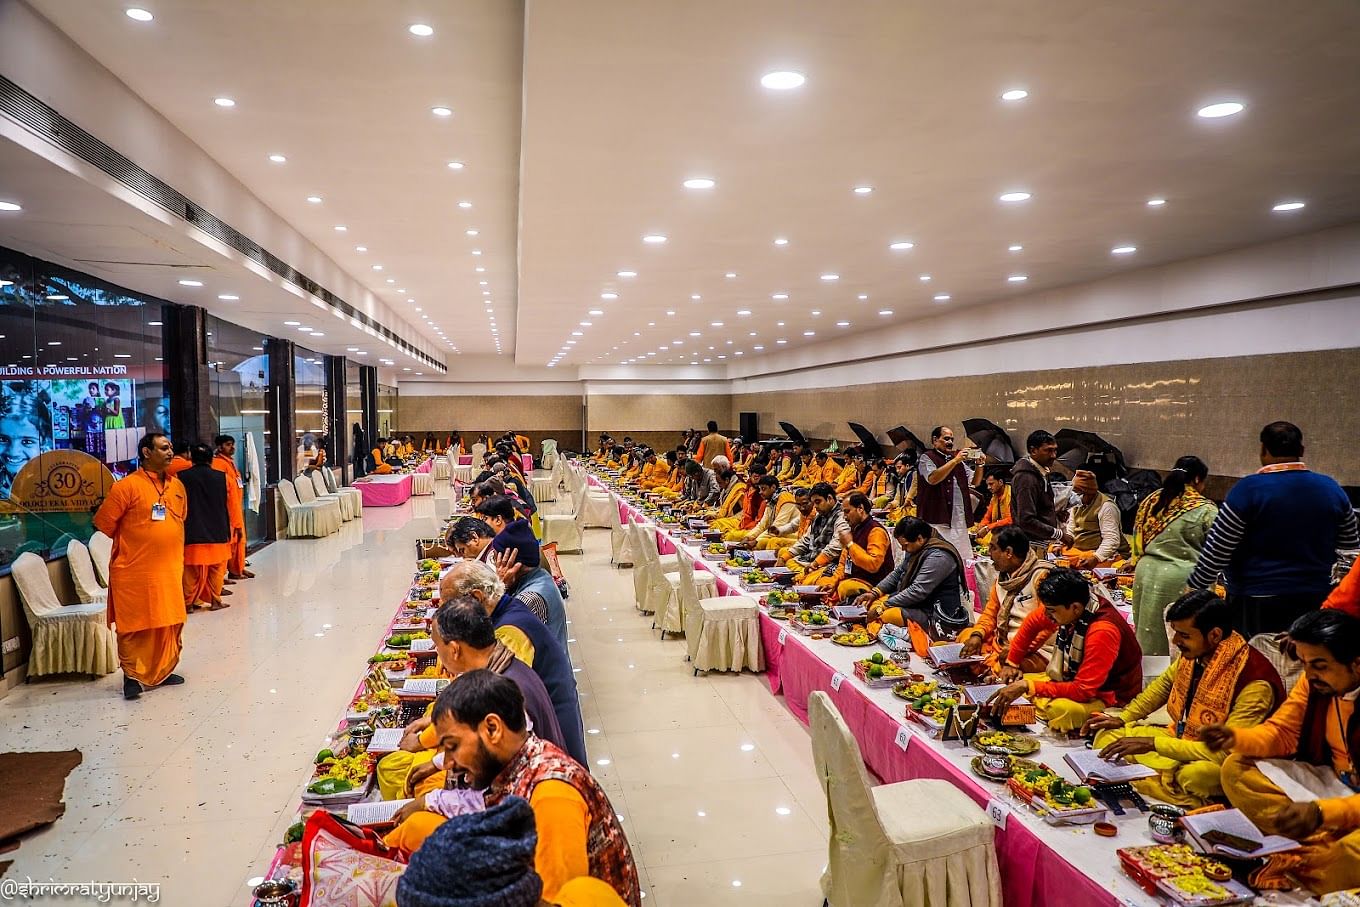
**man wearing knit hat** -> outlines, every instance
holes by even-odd
[[[608,883],[629,907],[641,907],[641,895],[634,858],[618,818],[604,791],[580,764],[527,729],[522,695],[514,682],[484,669],[460,675],[438,696],[432,718],[447,761],[464,771],[471,788],[483,791],[485,804],[491,809],[512,796],[528,799],[539,834],[533,862],[542,881],[544,894],[552,903],[571,880],[587,875]],[[435,836],[447,819],[467,811],[467,791],[431,791],[401,809],[395,817],[398,827],[385,838],[388,845],[413,852],[413,868],[427,843],[446,840]],[[436,856],[455,871],[465,871],[461,863],[436,852]],[[491,900],[449,903],[499,903]]]
[[[565,650],[567,646],[566,609],[560,593],[552,574],[541,566],[541,550],[527,520],[517,519],[506,524],[491,542],[492,553],[487,560],[496,568],[506,586],[507,593],[522,600],[534,611],[534,603],[529,596],[534,593],[541,599],[546,609],[547,618],[545,623]]]
[[[441,825],[414,856],[398,883],[397,894],[400,907],[539,907],[553,904],[563,907],[623,907],[624,903],[607,884],[589,877],[579,877],[560,888],[553,903],[542,899],[543,882],[532,867],[537,839],[533,810],[523,798],[510,796],[486,811],[457,816]]]

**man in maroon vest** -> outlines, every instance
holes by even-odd
[[[1063,568],[1052,571],[1038,586],[1039,607],[1030,612],[1014,634],[1000,679],[1008,684],[987,702],[995,709],[1003,710],[1021,696],[1029,697],[1052,732],[1076,733],[1098,712],[1130,703],[1142,691],[1142,652],[1132,627],[1105,597],[1093,592],[1089,583],[1078,571]],[[1055,653],[1045,674],[1023,675],[1018,665],[1045,643],[1051,634]]]
[[[953,545],[964,563],[972,557],[972,547],[967,531],[973,524],[973,508],[969,487],[982,479],[982,471],[975,472],[965,461],[975,457],[967,449],[955,452],[953,430],[946,426],[938,426],[931,431],[932,449],[923,452],[917,467],[922,481],[918,485],[916,500],[917,515],[935,528],[941,537]]]
[[[849,529],[842,528],[838,537],[842,548],[841,557],[833,579],[837,599],[847,602],[870,590],[892,572],[895,562],[890,539],[886,530],[872,515],[872,503],[864,493],[854,492],[848,496],[842,510]]]

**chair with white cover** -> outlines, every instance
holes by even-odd
[[[328,516],[324,536],[338,531],[343,522],[343,518],[339,500],[329,498],[321,499],[317,497],[315,487],[310,478],[304,475],[293,479],[294,490],[301,504],[316,504],[320,510],[333,515],[333,523]]]
[[[337,494],[349,499],[352,515],[357,518],[362,516],[363,510],[363,499],[362,492],[356,488],[343,485],[339,473],[333,468],[323,470],[322,476],[324,484],[329,493]]]
[[[653,533],[651,528],[640,524],[637,529],[639,535],[641,563],[635,565],[635,587],[638,582],[637,573],[641,573],[641,592],[637,597],[638,608],[644,614],[657,615],[651,626],[655,629],[661,619],[672,608],[671,602],[679,596],[679,570],[669,573],[665,571],[659,559],[654,538],[649,545],[645,538]]]
[[[471,448],[472,463],[471,465],[474,475],[478,474],[483,468],[484,464],[483,459],[487,449],[487,445],[479,442],[473,444]]]
[[[556,501],[558,488],[551,476],[533,476],[530,481],[531,487],[531,494],[536,502],[540,503]]]
[[[446,481],[450,479],[452,468],[446,456],[435,456],[433,464],[433,476],[436,481],[442,480]]]
[[[103,601],[62,606],[58,598],[43,558],[26,551],[13,561],[10,569],[32,632],[32,648],[27,669],[29,677],[53,674],[80,673],[100,676],[114,672],[119,664],[114,636],[107,624],[107,607]]]
[[[99,582],[89,550],[83,541],[73,540],[68,543],[66,551],[68,565],[78,599],[82,603],[107,603],[108,589]]]
[[[543,536],[542,540],[543,544],[557,543],[559,553],[583,553],[583,535],[575,514],[546,514],[540,511],[539,515]]]
[[[305,473],[295,479],[295,485],[300,482],[307,482],[311,484],[316,499],[320,501],[329,500],[335,502],[339,507],[342,521],[347,522],[354,518],[352,506],[347,496],[330,492],[318,471],[314,470],[310,475]]]
[[[620,518],[619,509],[616,505],[612,510],[611,543],[611,564],[615,566],[633,566],[636,556],[633,544],[633,536],[628,532],[625,524]]]
[[[318,538],[329,534],[337,529],[340,523],[337,505],[333,502],[318,502],[314,500],[309,503],[302,502],[297,490],[291,480],[282,477],[277,484],[277,490],[283,501],[287,517],[287,536],[291,538],[309,537]]]
[[[758,599],[747,595],[732,595],[697,598],[692,578],[687,582],[684,576],[687,569],[691,575],[695,572],[689,559],[681,557],[681,583],[682,613],[689,659],[695,672],[722,671],[741,672],[744,668],[758,673],[766,669],[760,631]]]
[[[91,536],[88,543],[89,550],[94,566],[96,575],[100,583],[107,588],[109,584],[112,549],[112,539],[101,531],[96,530]]]
[[[554,470],[558,460],[557,441],[554,439],[544,439],[541,444],[541,451],[540,468],[546,470],[550,471]]]
[[[674,573],[666,573],[665,577],[676,593],[669,598],[659,624],[663,640],[667,633],[682,634],[687,630],[686,612],[688,607],[697,603],[699,599],[716,595],[716,580],[706,571],[702,571],[702,575],[695,571],[692,557],[682,549],[676,551],[676,569]]]
[[[576,521],[582,529],[598,528],[611,529],[618,521],[618,503],[610,493],[594,490],[583,479],[574,497]]]
[[[815,769],[827,800],[830,825],[828,865],[821,879],[821,889],[831,907],[1000,907],[1002,902],[999,870],[994,847],[994,827],[984,811],[952,783],[932,778],[872,786],[859,747],[828,693],[816,690],[809,697],[809,713]]]

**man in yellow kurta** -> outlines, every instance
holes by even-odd
[[[1181,656],[1116,716],[1099,713],[1087,721],[1082,733],[1098,732],[1093,743],[1104,758],[1114,761],[1132,760],[1157,771],[1157,776],[1133,782],[1141,793],[1184,808],[1197,809],[1223,794],[1219,771],[1228,754],[1213,751],[1198,738],[1204,724],[1221,723],[1237,729],[1258,726],[1286,696],[1282,683],[1272,664],[1232,629],[1234,609],[1210,590],[1196,590],[1183,596],[1170,606],[1165,616],[1173,631],[1173,641]],[[1141,726],[1137,723],[1165,706],[1173,722],[1170,727]]]
[[[744,479],[730,469],[717,471],[717,476],[720,483],[726,482],[721,502],[715,514],[714,520],[732,518],[739,510],[742,499],[747,489],[747,485]]]
[[[800,521],[800,515],[792,492],[780,492],[779,483],[774,476],[766,475],[759,478],[757,484],[758,495],[764,502],[764,509],[752,528],[748,530],[738,528],[726,533],[724,539],[728,541],[740,541],[748,549],[761,548],[761,543],[769,539],[788,537],[795,531]]]
[[[794,487],[784,494],[791,494],[795,510],[798,515],[798,521],[790,532],[783,526],[772,526],[768,534],[759,540],[756,546],[759,550],[773,550],[777,552],[793,545],[807,532],[816,514],[811,501],[810,487]]]
[[[120,664],[124,673],[124,698],[136,699],[149,687],[183,684],[184,678],[172,672],[180,659],[186,610],[182,583],[187,495],[181,482],[166,472],[174,453],[169,437],[153,431],[139,441],[139,469],[113,485],[94,518],[94,527],[113,539],[108,598],[108,621],[115,629]]]

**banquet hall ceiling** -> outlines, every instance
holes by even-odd
[[[434,340],[446,354],[503,352],[519,365],[720,362],[909,322],[913,318],[1356,221],[1360,212],[1360,55],[1353,50],[1360,9],[1352,0],[1320,0],[1301,6],[1258,0],[1100,4],[1069,0],[1024,5],[992,0],[967,5],[908,2],[785,3],[765,0],[632,3],[621,0],[427,2],[343,0],[136,0],[154,19],[138,23],[114,0],[31,0],[32,5],[176,125],[326,254]],[[762,74],[795,71],[806,81],[790,91],[762,87]],[[1242,112],[1217,118],[1196,116],[1203,106],[1238,101]],[[715,181],[711,188],[685,188],[696,177]]]

